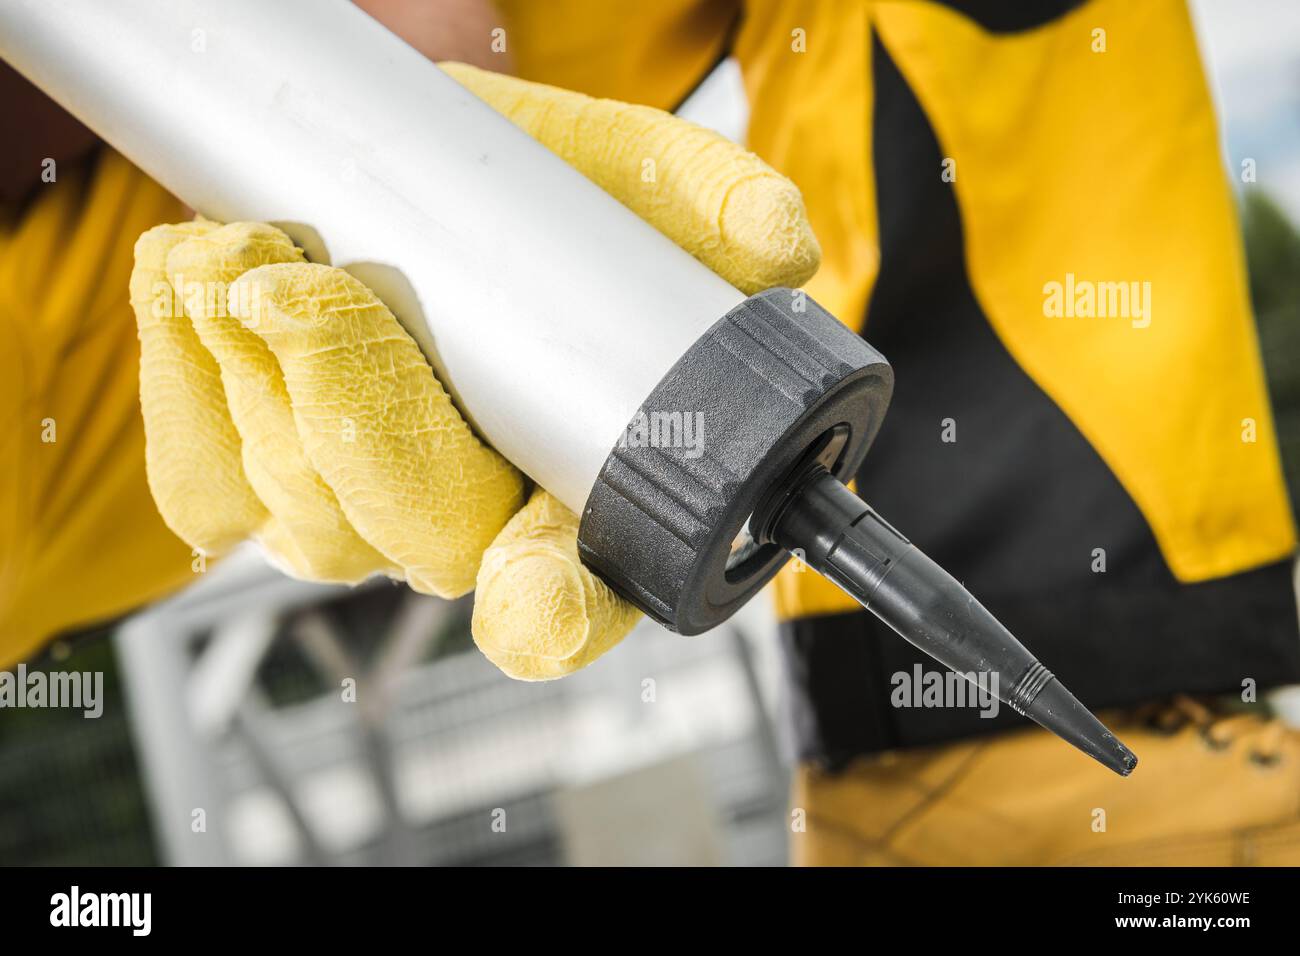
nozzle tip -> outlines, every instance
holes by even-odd
[[[1060,682],[1049,675],[1045,683],[1037,689],[1033,700],[1023,711],[1042,726],[1058,735],[1121,776],[1129,776],[1137,765],[1137,757],[1066,689]]]
[[[1109,759],[1102,759],[1103,763],[1122,776],[1128,777],[1135,768],[1138,762],[1136,755],[1112,734],[1107,734],[1110,747]]]

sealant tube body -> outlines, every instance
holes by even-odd
[[[283,228],[313,259],[350,270],[381,297],[420,346],[462,411],[491,445],[578,513],[610,451],[644,399],[688,348],[745,296],[494,110],[349,1],[329,0],[5,0],[0,3],[0,56],[118,150],[200,213],[217,221],[265,220]]]

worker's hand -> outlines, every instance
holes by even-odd
[[[556,678],[586,665],[621,640],[637,620],[637,611],[582,565],[576,549],[577,517],[541,488],[524,502],[525,480],[508,462],[478,440],[456,410],[414,342],[367,286],[342,269],[308,263],[286,235],[268,224],[197,222],[153,228],[139,238],[130,289],[142,346],[141,385],[150,487],[165,521],[191,547],[213,556],[252,536],[288,574],[314,580],[356,582],[376,572],[407,581],[417,591],[452,598],[478,586],[472,629],[481,650],[507,674],[522,679]],[[446,71],[705,263],[747,293],[777,284],[799,285],[814,272],[820,255],[795,187],[751,154],[708,131],[649,108],[613,103],[451,64]]]

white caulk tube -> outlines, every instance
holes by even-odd
[[[421,346],[459,405],[491,444],[574,510],[580,510],[609,450],[644,398],[695,339],[745,297],[530,138],[347,0],[0,0],[0,55],[164,186],[201,213],[218,221],[253,220],[278,223],[316,259],[347,268],[377,291]]]
[[[882,416],[892,382],[884,359],[809,300],[779,289],[750,300],[438,69],[348,0],[0,0],[0,56],[173,193],[210,219],[270,221],[284,228],[313,259],[349,269],[378,293],[414,337],[475,429],[523,471],[583,517],[582,552],[586,561],[666,626],[693,633],[727,617],[774,572],[785,557],[777,546],[732,549],[759,497],[825,427],[847,420],[851,433],[838,475],[857,467]],[[703,418],[703,448],[616,448],[638,410]],[[813,416],[830,394],[853,383],[848,408]],[[669,387],[670,373],[695,350],[693,380]]]
[[[857,471],[889,402],[893,375],[883,357],[808,298],[783,288],[745,297],[345,0],[0,0],[0,56],[177,196],[211,219],[277,222],[316,260],[347,268],[378,292],[421,347],[473,426],[500,452],[580,515],[579,548],[585,562],[653,618],[682,633],[698,633],[726,619],[777,571],[789,550],[799,552],[914,644],[944,662],[1008,660],[1019,673],[1003,675],[1010,703],[1123,774],[1136,760],[1026,651],[955,582],[886,525],[863,524],[868,509],[838,482]],[[621,441],[642,414],[703,420],[703,443]]]

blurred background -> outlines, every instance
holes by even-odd
[[[477,652],[469,636],[470,604],[423,597],[386,581],[352,590],[293,582],[270,571],[250,549],[210,570],[196,587],[103,635],[54,648],[51,667],[107,671],[103,717],[85,721],[76,710],[7,712],[0,740],[0,861],[31,863],[315,864],[782,863],[785,780],[769,730],[773,663],[753,653],[756,644],[772,648],[769,623],[748,635],[746,623],[691,641],[644,624],[610,662],[562,681],[527,685],[505,678]]]
[[[0,864],[672,864],[781,865],[786,859],[788,764],[781,739],[781,658],[768,602],[760,598],[729,625],[701,638],[681,638],[644,623],[615,652],[564,681],[531,685],[508,680],[480,656],[469,637],[470,604],[425,598],[386,581],[351,590],[293,582],[270,570],[250,548],[209,569],[188,592],[111,627],[58,641],[28,668],[104,672],[104,716],[90,721],[73,709],[0,710]],[[1300,122],[1300,5],[1291,0],[1195,0],[1192,6],[1220,112],[1228,171],[1238,188],[1254,300],[1292,498],[1300,501]],[[737,69],[725,62],[682,109],[683,115],[741,140],[747,111]],[[1240,182],[1245,160],[1254,161],[1255,183]]]

